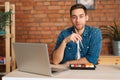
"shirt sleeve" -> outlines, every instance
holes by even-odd
[[[88,61],[94,64],[97,64],[98,58],[100,54],[102,45],[102,37],[100,29],[95,29],[92,33],[90,39],[91,37],[91,39],[88,52],[86,56],[86,57]]]
[[[63,36],[64,32],[62,31],[59,35],[57,39],[56,44],[54,50],[56,50],[60,45],[64,38],[64,34]]]

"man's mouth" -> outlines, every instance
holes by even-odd
[[[80,26],[82,24],[76,24],[76,26]]]

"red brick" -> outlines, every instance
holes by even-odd
[[[65,5],[71,5],[73,3],[69,1],[70,2],[65,2]]]
[[[63,6],[65,5],[65,2],[61,2],[63,1],[59,2],[58,1],[58,5]]]
[[[48,9],[51,10],[57,9],[57,10],[61,9],[61,6],[48,6]]]
[[[22,6],[21,5],[20,10],[32,10],[34,8],[31,6]]]
[[[57,12],[61,13],[65,13],[65,10],[60,10]]]
[[[43,18],[47,17],[47,14],[37,14],[32,16],[36,17],[34,18]]]

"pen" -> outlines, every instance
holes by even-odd
[[[82,41],[79,41],[82,47],[83,49],[84,47]]]
[[[83,49],[84,47],[82,41],[79,41],[82,47]],[[74,33],[73,30],[72,33]]]

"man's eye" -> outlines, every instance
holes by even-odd
[[[75,15],[74,17],[73,15],[72,19],[76,19]]]
[[[80,16],[80,18],[83,18],[85,16]]]

